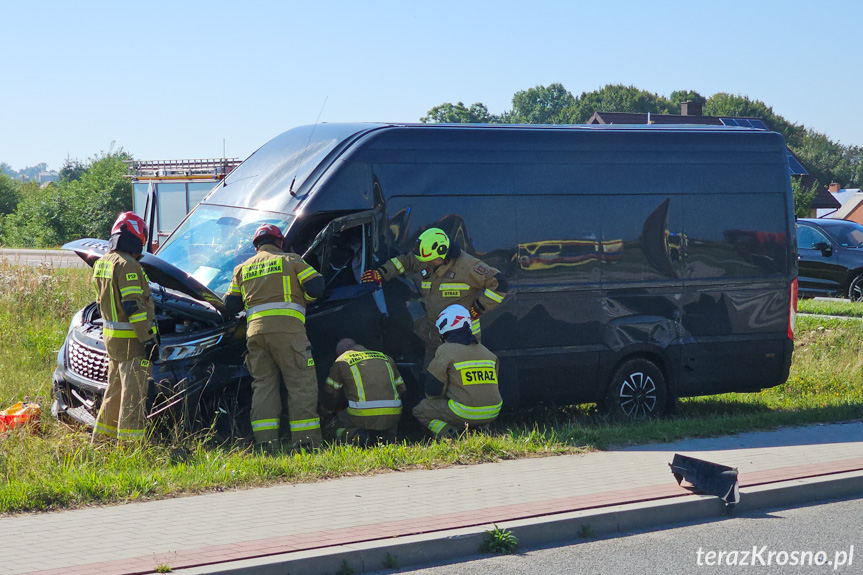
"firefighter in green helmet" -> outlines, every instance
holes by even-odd
[[[421,277],[421,290],[429,325],[429,330],[424,365],[428,365],[440,342],[434,323],[439,314],[450,305],[459,304],[469,310],[471,331],[477,340],[481,340],[480,318],[482,314],[498,306],[504,299],[507,289],[507,280],[501,272],[473,256],[464,252],[457,243],[452,242],[441,228],[430,228],[418,235],[413,254],[402,254],[389,260],[381,268],[366,271],[362,277],[362,281],[380,284],[405,273],[419,273]]]

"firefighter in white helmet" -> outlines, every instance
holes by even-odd
[[[425,384],[426,397],[413,410],[413,415],[434,437],[455,437],[467,428],[483,427],[496,419],[503,405],[498,386],[498,358],[478,341],[472,332],[469,310],[460,305],[450,305],[438,315],[435,323],[443,343],[437,348],[434,358],[428,367]]]

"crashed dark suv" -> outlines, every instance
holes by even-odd
[[[430,227],[442,228],[463,250],[504,273],[510,286],[503,303],[482,316],[482,342],[500,359],[499,384],[505,410],[533,404],[600,403],[624,416],[658,416],[678,397],[764,389],[786,381],[793,347],[797,268],[792,198],[784,140],[767,130],[695,126],[567,126],[383,124],[322,124],[291,129],[262,146],[213,189],[156,252],[141,259],[151,282],[162,340],[161,359],[154,364],[150,409],[157,414],[173,404],[231,411],[218,401],[200,401],[249,378],[243,364],[246,319],[228,317],[219,298],[227,291],[233,268],[252,254],[251,232],[263,222],[283,229],[288,245],[325,276],[326,293],[307,308],[306,323],[319,381],[324,383],[340,337],[351,337],[394,358],[408,387],[407,406],[422,395],[417,382],[430,329],[422,303],[422,278],[403,275],[378,287],[360,282],[361,273],[412,249],[419,234]],[[55,412],[91,424],[105,386],[107,365],[98,310],[92,303],[74,317],[54,374]],[[107,248],[104,240],[80,240],[66,246],[91,263]]]

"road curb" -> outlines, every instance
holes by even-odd
[[[591,538],[626,533],[675,524],[719,520],[755,510],[788,507],[831,500],[863,496],[863,470],[787,481],[741,488],[741,501],[729,515],[724,505],[717,497],[694,495],[559,514],[530,519],[499,522],[496,526],[508,529],[518,538],[520,547],[527,548],[583,540],[585,535]],[[474,527],[346,545],[199,567],[174,570],[179,575],[315,575],[343,570],[347,564],[356,574],[385,570],[387,557],[396,558],[398,568],[437,562],[458,560],[478,555],[478,550],[492,524]]]

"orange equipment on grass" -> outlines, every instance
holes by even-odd
[[[19,402],[6,409],[0,411],[0,431],[4,431],[8,429],[29,423],[38,424],[41,413],[41,409],[38,403],[24,402]]]

